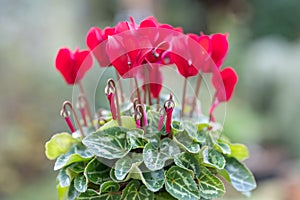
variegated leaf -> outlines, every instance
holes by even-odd
[[[66,168],[62,168],[59,172],[57,178],[56,178],[61,188],[62,186],[62,188],[70,186],[71,180],[70,176],[68,175],[67,170]]]
[[[134,118],[129,116],[121,116],[122,126],[123,127],[127,129],[132,129],[136,128],[136,124]],[[106,123],[97,130],[98,131],[96,132],[101,131],[114,127],[119,127],[118,121],[116,120],[110,120],[110,121]]]
[[[84,172],[85,166],[84,162],[77,162],[72,164],[67,168],[73,172],[78,174]]]
[[[226,159],[226,163],[225,170],[222,171],[227,173],[225,175],[221,174],[223,176],[227,177],[228,180],[228,176],[232,185],[237,191],[243,192],[247,192],[251,191],[257,187],[256,182],[253,175],[250,171],[249,169],[236,159],[231,157],[227,157]]]
[[[204,143],[205,141],[205,137],[201,136],[203,135],[198,132],[198,125],[194,124],[193,122],[189,121],[186,120],[181,123],[182,128],[188,133],[188,135],[198,142],[200,143]]]
[[[122,192],[122,196],[121,199],[124,200],[154,200],[154,196],[153,192],[149,191],[146,187],[145,185],[141,185],[139,181],[137,180],[132,180],[132,181],[128,183],[128,184]]]
[[[199,184],[200,192],[201,197],[206,199],[219,198],[223,196],[225,192],[225,188],[223,182],[217,177],[210,172],[206,167],[200,166],[200,175],[198,176],[198,180]]]
[[[81,193],[85,192],[87,190],[87,186],[88,182],[86,178],[83,173],[81,174],[79,174],[75,177],[74,182],[74,186],[77,191]]]
[[[147,113],[147,118],[149,122],[149,124],[146,128],[146,133],[147,137],[158,134],[161,131],[158,131],[158,125],[160,118],[160,114],[158,112],[151,110],[150,109]]]
[[[99,195],[96,191],[92,189],[88,189],[86,192],[82,193],[78,196],[76,200],[99,200]]]
[[[153,171],[143,172],[141,176],[142,182],[144,183],[148,190],[153,191],[151,192],[156,192],[160,190],[163,187],[165,179],[164,176],[164,171],[162,168],[161,170]]]
[[[85,169],[84,174],[89,181],[95,184],[101,185],[103,183],[110,180],[110,174],[109,176],[110,169],[109,167],[103,164],[95,158],[94,159],[90,161]]]
[[[193,153],[198,153],[200,150],[200,145],[196,142],[195,142],[193,138],[188,135],[187,131],[183,131],[175,134],[173,136],[174,141],[178,143],[181,146],[187,150],[188,152]]]
[[[191,170],[195,175],[199,175],[200,173],[200,166],[199,162],[195,156],[195,155],[192,154],[187,152],[184,152],[177,156],[176,156],[174,160],[176,165],[182,168],[189,170]]]
[[[74,182],[75,181],[72,181],[69,187],[67,195],[67,200],[74,200],[79,196],[80,192],[79,192],[75,189]]]
[[[110,159],[122,158],[123,157],[131,150],[131,145],[128,141],[127,136],[128,129],[122,128],[124,127],[112,127],[110,128],[106,128],[108,129],[98,131],[88,136],[83,140],[83,144],[86,145],[89,150],[96,156],[105,158]]]
[[[217,151],[213,149],[211,149],[206,146],[206,147],[203,148],[202,153],[203,160],[203,164],[207,166],[219,169],[223,169],[224,168],[226,163],[225,159],[223,155]]]
[[[127,132],[127,135],[128,141],[131,145],[133,150],[134,149],[139,148],[143,148],[147,142],[147,138],[144,135],[144,131],[140,129],[132,129]]]
[[[93,156],[93,155],[86,147],[79,143],[75,144],[74,144],[68,152],[58,157],[56,161],[54,166],[54,170],[58,170],[73,163],[80,162],[82,162],[90,160]]]
[[[176,143],[175,143],[169,138],[164,138],[161,142],[159,138],[153,138],[153,139],[149,141],[149,142],[145,147],[143,151],[143,156],[144,162],[148,169],[152,171],[154,171],[159,170],[163,168],[165,163],[168,159],[172,159],[176,155],[180,153],[180,150]]]
[[[214,149],[215,149],[221,153],[225,154],[229,154],[230,156],[231,152],[231,149],[229,145],[225,143],[221,142],[218,142],[214,144]]]
[[[113,181],[109,181],[102,183],[100,187],[100,192],[101,194],[111,192],[115,192],[119,191],[120,187],[121,186],[117,183]]]
[[[132,169],[133,167],[138,166],[142,163],[143,159],[143,158],[142,154],[134,154],[134,153],[129,156],[130,155],[128,155],[118,160],[115,165],[115,176],[119,181],[124,180],[127,175]],[[132,159],[131,157],[132,155]]]
[[[165,183],[165,187],[168,192],[174,197],[180,200],[199,200],[200,196],[200,193],[198,187],[189,171],[181,168],[177,166],[173,166],[166,172],[165,179],[166,177]]]

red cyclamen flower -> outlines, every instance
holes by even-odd
[[[219,102],[229,101],[231,99],[236,83],[237,85],[238,77],[234,69],[230,67],[228,67],[219,72],[220,77],[214,74],[212,78],[212,83],[216,90],[216,97]],[[221,78],[221,80],[217,80],[220,78]]]
[[[90,51],[86,50],[81,50],[81,52],[78,48],[73,52],[71,52],[71,50],[67,48],[61,48],[58,52],[55,63],[56,67],[56,68],[62,75],[67,83],[68,84],[75,84],[79,82],[84,76],[87,71],[91,68],[93,64],[93,60],[91,54],[90,56]]]
[[[212,48],[211,57],[215,64],[219,69],[222,64],[227,54],[228,50],[228,36],[227,34],[223,34],[217,33],[218,34],[214,34],[210,35],[210,37]]]

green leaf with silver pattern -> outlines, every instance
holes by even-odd
[[[165,177],[165,187],[168,192],[174,197],[180,200],[199,200],[200,196],[200,193],[198,187],[193,178],[190,172],[177,166],[173,166],[166,172]]]
[[[187,150],[188,152],[193,153],[198,153],[200,150],[200,145],[196,142],[195,142],[193,138],[189,136],[188,132],[185,130],[180,132],[179,132],[173,135],[173,137],[174,141],[178,143],[181,146]]]
[[[83,144],[86,145],[89,150],[96,156],[105,158],[110,159],[122,158],[123,157],[131,150],[131,145],[128,141],[127,136],[128,129],[121,127],[113,127],[102,130],[101,130],[89,135],[83,140]]]
[[[111,180],[109,175],[110,169],[109,167],[103,164],[96,158],[94,158],[94,159],[90,161],[85,169],[84,174],[87,179],[91,182],[95,184],[100,185],[105,182]]]
[[[128,155],[118,160],[115,165],[115,175],[116,179],[120,181],[125,179],[125,178],[130,171],[136,166],[138,166],[143,162],[143,158],[142,154],[138,154],[134,153],[130,155]]]
[[[146,187],[145,185],[141,185],[141,183],[137,180],[131,180],[133,181],[129,182],[122,192],[122,195],[121,199],[124,200],[154,200],[154,196],[153,192],[149,191]]]
[[[193,174],[198,175],[200,174],[200,165],[198,160],[195,155],[188,152],[185,152],[175,157],[174,161],[176,165],[184,169],[185,169],[189,170],[193,172]]]
[[[79,174],[75,177],[74,182],[74,186],[77,191],[81,193],[85,192],[87,189],[88,180],[86,178],[82,172],[81,174]]]
[[[197,179],[199,184],[200,192],[201,197],[207,199],[218,198],[222,197],[225,193],[225,188],[223,183],[219,178],[214,175],[205,167],[204,166],[200,166],[200,174]]]
[[[201,150],[203,159],[203,163],[205,166],[212,167],[218,169],[224,169],[226,162],[224,156],[216,150],[214,149],[210,149],[210,148],[206,146]]]

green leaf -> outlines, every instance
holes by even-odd
[[[183,131],[175,134],[173,136],[174,141],[178,143],[181,146],[187,150],[188,152],[193,153],[198,153],[200,150],[200,146],[197,142],[196,143],[192,137],[190,137],[187,131]]]
[[[132,154],[132,158],[129,156],[128,155],[118,160],[115,165],[115,176],[117,179],[118,180],[124,180],[126,176],[133,168],[133,167],[138,166],[142,163],[143,159],[143,158],[142,154]]]
[[[68,168],[75,173],[79,174],[80,173],[84,172],[85,166],[86,165],[82,162],[79,162],[71,164]]]
[[[67,197],[67,195],[69,187],[68,186],[66,187],[61,187],[59,183],[57,186],[58,198],[60,200],[65,200]]]
[[[194,174],[199,175],[200,173],[200,166],[199,162],[195,156],[195,155],[192,154],[187,152],[184,152],[177,156],[176,156],[174,160],[176,165],[184,169],[192,171]]]
[[[139,181],[137,180],[132,180],[132,181],[128,183],[128,184],[125,188],[122,193],[122,195],[121,199],[124,200],[154,200],[154,196],[153,192],[152,192],[148,190],[147,189],[145,185],[141,185]]]
[[[70,177],[67,173],[67,169],[66,168],[62,168],[59,172],[57,178],[56,178],[59,183],[60,187],[62,188],[70,186],[71,181]]]
[[[249,158],[249,155],[247,147],[245,145],[236,143],[237,144],[232,144],[228,145],[230,146],[231,153],[230,156],[235,158],[241,161],[245,160],[245,159]]]
[[[206,168],[202,166],[200,168],[200,174],[198,178],[201,198],[202,197],[206,199],[218,198],[222,197],[225,193],[225,188],[223,183],[219,178],[214,175]]]
[[[190,172],[177,166],[172,166],[166,173],[165,187],[168,192],[174,197],[180,200],[199,200],[200,196],[200,194],[197,185],[194,180]]]
[[[182,127],[188,134],[188,135],[198,142],[200,143],[204,143],[205,141],[205,137],[201,136],[203,135],[198,132],[198,126],[200,125],[197,125],[190,121],[185,120],[185,121],[182,122]]]
[[[87,191],[83,193],[82,193],[78,196],[77,200],[99,200],[100,196],[99,195],[95,190],[91,189],[87,189]]]
[[[225,154],[229,154],[229,155],[231,154],[231,150],[229,145],[225,143],[221,142],[216,143],[214,145],[214,149],[215,149],[221,153]]]
[[[153,138],[153,139],[149,141],[149,142],[145,147],[143,151],[143,156],[144,162],[146,166],[149,170],[154,171],[162,169],[164,166],[166,161],[170,159],[174,158],[174,156],[180,153],[180,150],[178,146],[169,138],[164,138],[161,142],[159,138]]]
[[[103,164],[95,158],[94,159],[90,161],[85,169],[84,174],[89,181],[95,184],[101,185],[103,183],[110,180],[110,174],[109,176],[110,169],[109,167]]]
[[[129,176],[125,176],[127,177],[123,180],[118,180],[115,175],[115,170],[116,169],[112,168],[110,170],[110,174],[109,172],[110,177],[114,182],[119,183],[128,181],[131,177]]]
[[[78,143],[76,144],[74,144],[68,152],[58,157],[56,161],[54,166],[54,170],[58,170],[73,163],[80,162],[82,162],[90,160],[93,156],[82,144]]]
[[[106,128],[108,129],[98,131],[88,136],[83,140],[83,144],[87,146],[90,151],[96,156],[105,158],[110,159],[122,158],[123,157],[131,150],[131,145],[128,141],[127,137],[127,133],[129,130],[122,127],[112,127],[110,128]]]
[[[136,128],[136,124],[134,118],[129,116],[121,116],[122,127],[128,129],[132,129]],[[97,130],[97,132],[101,131],[114,127],[119,127],[118,121],[116,120],[110,120],[110,121],[106,123]]]
[[[147,113],[147,118],[149,122],[147,127],[146,128],[146,133],[148,137],[152,137],[151,136],[155,135],[161,131],[158,131],[158,123],[160,119],[160,114],[158,112],[151,110],[150,109]]]
[[[121,186],[117,183],[113,181],[108,181],[104,182],[103,184],[101,184],[100,191],[101,195],[102,193],[115,192],[119,191],[120,187]]]
[[[67,200],[74,200],[78,197],[80,193],[76,190],[74,185],[74,181],[72,181],[68,190],[67,196]]]
[[[163,187],[164,183],[164,171],[162,168],[161,170],[145,172],[142,173],[141,178],[143,183],[144,183],[148,190],[153,191],[151,192],[156,192],[160,190]]]
[[[134,149],[139,148],[143,148],[147,142],[147,138],[144,135],[144,131],[140,129],[132,129],[127,132],[127,135],[128,141],[131,145],[133,150]]]
[[[256,187],[256,182],[253,175],[252,174],[249,169],[236,159],[231,157],[227,157],[226,159],[226,163],[225,170],[223,170],[221,174],[224,178],[228,180],[228,176],[232,185],[237,191],[242,192],[248,192],[254,190]]]
[[[180,122],[178,121],[173,120],[171,126],[172,133],[175,134],[179,132],[185,131],[184,130],[182,127]]]
[[[81,174],[79,174],[75,177],[74,182],[74,186],[77,191],[81,193],[85,192],[87,189],[88,180],[86,178],[83,173]]]
[[[67,153],[73,144],[77,142],[77,140],[72,137],[69,133],[63,132],[65,133],[59,133],[54,135],[45,145],[45,153],[48,159],[53,160],[60,156],[61,155]]]
[[[177,199],[172,196],[167,192],[160,192],[156,194],[155,195],[155,200],[175,200]]]
[[[213,149],[211,149],[206,146],[207,147],[203,147],[202,154],[203,160],[203,164],[207,166],[219,169],[223,169],[224,168],[226,163],[225,159],[223,155],[217,151]]]

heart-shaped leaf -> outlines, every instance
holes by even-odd
[[[198,132],[198,125],[193,123],[194,122],[188,121],[186,120],[181,123],[182,128],[188,133],[188,135],[198,142],[200,143],[204,143],[205,141],[205,137],[201,136],[203,135],[199,133],[201,132]]]
[[[229,179],[229,180],[234,188],[238,191],[243,192],[247,192],[251,191],[256,188],[256,182],[253,175],[250,171],[249,169],[236,159],[231,157],[226,157],[226,163],[225,170],[222,170],[220,174],[221,175],[227,180]]]
[[[80,194],[77,198],[77,200],[99,200],[99,195],[96,191],[92,189],[89,189],[85,192]]]
[[[230,155],[231,153],[231,149],[229,145],[225,143],[221,142],[218,142],[214,144],[214,149],[215,149],[221,153]]]
[[[60,156],[61,155],[67,153],[70,149],[72,145],[78,141],[71,136],[71,134],[67,133],[59,133],[52,136],[52,137],[45,145],[45,153],[48,159],[53,160]]]
[[[110,174],[109,176],[110,169],[109,167],[103,164],[96,158],[94,158],[94,159],[90,161],[85,169],[84,174],[89,181],[95,184],[100,185],[105,182],[110,180]]]
[[[79,196],[80,192],[77,191],[74,185],[74,181],[72,181],[68,190],[67,196],[67,200],[74,200]]]
[[[183,131],[175,134],[173,136],[174,141],[178,143],[181,146],[187,150],[188,152],[193,153],[198,153],[200,150],[200,145],[196,142],[195,142],[193,138],[188,135],[187,131]]]
[[[115,165],[115,176],[117,179],[118,180],[124,180],[126,176],[133,168],[133,167],[138,166],[142,163],[143,159],[143,158],[142,154],[131,154],[132,158],[128,155],[118,160]]]
[[[101,157],[109,159],[121,158],[125,156],[131,149],[131,145],[128,141],[127,136],[128,129],[126,129],[122,127],[112,127],[104,130],[100,130],[88,136],[83,140],[83,144],[86,145],[89,150],[95,155],[99,157]]]
[[[219,198],[223,196],[225,192],[225,188],[223,182],[209,171],[206,167],[200,166],[200,175],[198,176],[198,180],[199,184],[200,192],[201,197],[206,199]]]
[[[211,149],[206,146],[204,148],[203,146],[202,154],[203,160],[203,164],[207,166],[219,169],[223,169],[224,168],[226,163],[225,159],[223,155],[217,151],[213,149]]]
[[[58,170],[73,163],[80,162],[82,162],[90,160],[93,156],[94,155],[85,148],[82,144],[78,143],[76,144],[74,144],[68,152],[58,157],[56,161],[54,166],[54,170]]]
[[[153,138],[153,139],[149,141],[149,142],[145,147],[143,152],[143,156],[144,162],[147,168],[152,171],[156,171],[161,169],[163,168],[165,163],[168,159],[172,159],[176,155],[180,153],[180,150],[178,146],[169,138],[164,138],[164,139],[160,141],[160,139],[156,137]]]
[[[124,189],[122,193],[122,195],[121,199],[124,200],[143,200],[141,199],[148,200],[154,200],[154,196],[153,192],[152,192],[147,189],[145,185],[141,185],[139,181],[137,180],[132,180],[132,181],[128,183],[126,187]]]
[[[101,195],[102,193],[115,192],[119,191],[120,187],[121,186],[117,183],[113,181],[108,181],[104,182],[103,184],[101,184],[100,191]]]
[[[144,131],[140,129],[132,129],[127,132],[127,137],[132,147],[132,149],[141,148],[143,148],[147,142],[147,138],[144,135]]]
[[[84,172],[85,166],[84,162],[79,162],[71,164],[68,168],[69,169],[73,172],[78,174]]]
[[[187,152],[184,152],[177,156],[176,156],[174,160],[176,165],[184,169],[186,169],[192,171],[195,175],[199,175],[200,173],[200,166],[199,162],[195,156],[195,155],[192,154]]]
[[[67,172],[67,168],[62,168],[59,172],[57,178],[56,178],[59,183],[60,187],[62,187],[62,188],[70,186],[71,180],[71,179]]]
[[[164,183],[164,171],[162,168],[161,170],[153,171],[143,172],[141,176],[142,182],[146,185],[147,189],[153,192],[157,192],[158,191],[163,187]]]
[[[79,174],[75,177],[74,182],[74,186],[77,191],[81,193],[85,192],[87,190],[87,186],[88,182],[86,178],[83,173],[81,174]]]
[[[199,190],[197,185],[194,180],[190,172],[177,166],[172,166],[166,173],[165,177],[166,177],[165,183],[165,187],[168,192],[174,197],[180,200],[199,200],[200,196]]]

